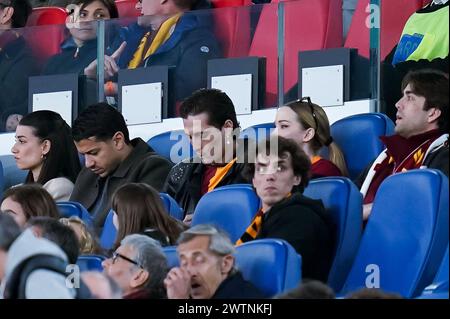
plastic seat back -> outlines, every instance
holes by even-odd
[[[80,218],[88,227],[92,227],[93,225],[93,220],[91,215],[90,214],[82,204],[77,202],[71,201],[61,201],[63,202],[58,202],[56,203],[61,215],[61,217],[65,217],[67,218],[72,216],[76,216]]]
[[[242,272],[245,279],[251,282],[263,292],[263,294],[269,297],[293,288],[297,286],[301,279],[301,257],[290,244],[283,240],[277,239],[261,239],[244,243],[236,248],[236,262],[238,269]]]
[[[175,130],[162,133],[154,136],[147,141],[147,144],[152,147],[155,152],[164,157],[170,160],[175,163],[178,163],[185,159],[194,156],[194,151],[190,142],[189,137],[185,134],[183,130]]]
[[[242,187],[234,186],[223,186],[206,193],[200,200],[194,212],[192,222],[192,226],[200,224],[212,224],[222,229],[229,234],[232,243],[236,242],[245,231],[250,224],[254,216],[259,209],[260,205],[260,201],[255,192],[247,186]]]
[[[357,187],[348,178],[342,177],[327,177],[316,179],[311,181],[304,191],[304,195],[311,198],[321,200],[330,215],[335,227],[335,243],[336,243],[333,262],[331,266],[328,278],[328,285],[336,291],[340,291],[350,270],[358,249],[362,231],[362,196]]]
[[[104,256],[98,255],[80,255],[77,260],[77,264],[80,269],[81,272],[88,271],[97,271],[102,272],[103,270],[102,262],[106,259]]]
[[[343,294],[363,287],[376,288],[399,293],[406,298],[411,298],[420,295],[426,285],[432,281],[438,269],[448,243],[449,213],[448,178],[440,171],[428,169],[418,169],[389,176],[381,185],[374,200],[371,214],[361,240],[357,255],[343,289]]]
[[[358,114],[344,118],[336,122],[331,125],[331,133],[334,140],[340,147],[344,155],[351,180],[356,178],[385,148],[379,137],[383,135],[392,135],[394,132],[394,123],[385,115],[381,113],[369,113],[365,114]]]

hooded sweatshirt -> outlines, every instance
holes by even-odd
[[[14,270],[20,263],[29,257],[42,254],[49,255],[61,258],[67,262],[67,258],[64,252],[55,244],[47,239],[35,237],[30,227],[22,233],[14,242],[8,251],[8,255],[5,270],[5,277],[0,286],[0,297],[3,298],[5,286]],[[43,269],[34,271],[28,276],[25,288],[25,295],[27,299],[73,299],[75,295],[75,290],[66,286],[66,277],[53,271]]]
[[[275,205],[264,214],[261,229],[256,238],[256,239],[271,238],[277,238],[285,240],[301,255],[302,261],[302,278],[317,279],[326,283],[333,255],[334,245],[334,227],[328,214],[320,200],[313,200],[297,192]]]

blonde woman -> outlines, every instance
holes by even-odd
[[[348,176],[348,172],[342,152],[333,140],[331,136],[329,122],[327,116],[322,107],[316,104],[312,103],[309,97],[304,98],[287,104],[279,108],[277,112],[275,122],[276,128],[273,133],[282,137],[294,140],[303,150],[307,154],[311,161],[311,170],[312,174],[311,178],[315,178],[331,176]],[[328,148],[329,159],[322,158],[319,153],[324,146]]]

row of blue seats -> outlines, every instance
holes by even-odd
[[[330,271],[328,284],[337,292],[347,292],[365,284],[366,280],[371,274],[379,276],[380,287],[390,291],[396,291],[406,297],[416,297],[432,279],[448,245],[448,178],[437,170],[415,170],[389,177],[381,186],[374,202],[372,215],[362,235],[362,198],[357,188],[349,179],[341,177],[319,179],[312,181],[305,191],[305,195],[321,200],[330,213],[336,227],[336,236],[335,257]],[[233,185],[219,188],[207,194],[201,199],[195,212],[192,224],[210,223],[215,224],[228,232],[233,241],[239,238],[249,224],[259,205],[259,200],[249,185]],[[105,224],[104,232],[114,232],[110,237],[109,248],[115,238],[115,231],[111,220]],[[239,198],[230,203],[229,198]]]

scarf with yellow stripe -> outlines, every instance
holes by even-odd
[[[376,192],[383,181],[389,176],[393,174],[419,168],[423,165],[424,158],[427,151],[430,146],[441,134],[438,130],[434,130],[414,136],[409,138],[405,138],[398,135],[379,137],[387,147],[387,158],[379,164],[374,167],[375,174],[364,198],[364,204],[372,203],[375,197]]]
[[[128,65],[128,69],[134,69],[140,66],[142,62],[154,53],[155,53],[158,48],[169,39],[173,32],[176,24],[182,14],[178,14],[173,16],[168,19],[161,25],[149,47],[147,42],[151,40],[151,32],[147,32],[142,38],[140,43],[131,60]],[[147,46],[148,48],[144,54],[144,51]]]
[[[243,235],[236,241],[235,245],[238,246],[244,243],[255,239],[260,231],[262,226],[263,216],[264,218],[264,212],[262,208],[260,208],[253,219],[252,223],[247,228]],[[285,198],[285,199],[290,197],[292,193],[288,193]]]

